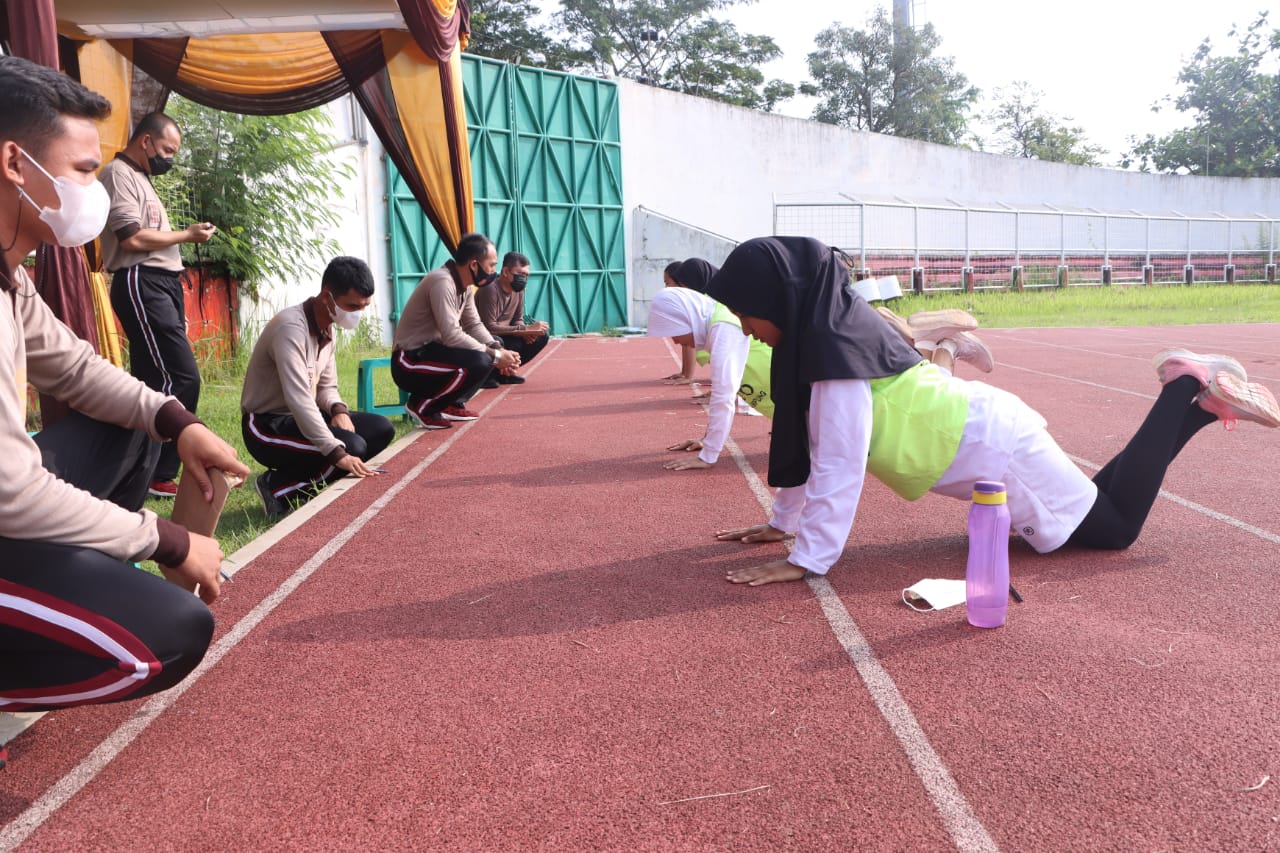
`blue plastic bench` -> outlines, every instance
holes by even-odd
[[[404,407],[409,395],[403,389],[399,390],[399,402],[392,404],[376,404],[374,398],[374,371],[379,368],[390,369],[391,357],[362,359],[358,367],[358,375],[357,410],[364,412],[375,413],[390,417],[398,414],[405,417]]]

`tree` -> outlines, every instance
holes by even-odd
[[[210,221],[220,229],[208,244],[182,244],[184,260],[188,265],[207,264],[237,280],[246,294],[255,298],[258,285],[269,275],[325,264],[340,248],[322,233],[339,222],[330,202],[341,194],[338,180],[350,172],[336,167],[324,156],[332,146],[328,116],[320,109],[280,116],[248,116],[222,112],[175,96],[164,109],[184,131],[176,168],[155,183],[173,222]]]
[[[807,56],[812,80],[799,87],[802,93],[821,98],[812,116],[819,121],[865,130],[944,144],[959,145],[967,131],[967,113],[978,96],[978,90],[970,85],[966,77],[954,70],[954,60],[933,55],[942,42],[933,26],[894,28],[884,8],[877,8],[862,31],[834,23],[814,37],[817,50]]]
[[[1104,149],[1086,142],[1083,129],[1066,124],[1070,119],[1058,119],[1041,111],[1040,106],[1041,93],[1024,81],[1017,81],[1008,89],[996,90],[997,104],[987,118],[997,129],[996,142],[1000,153],[1010,156],[1090,166],[1102,165],[1098,158]]]
[[[1129,138],[1135,146],[1123,157],[1122,166],[1137,165],[1143,170],[1237,177],[1280,177],[1280,157],[1277,146],[1280,135],[1280,74],[1265,71],[1280,55],[1280,30],[1268,27],[1266,11],[1242,33],[1234,26],[1227,35],[1238,40],[1236,51],[1226,56],[1213,56],[1210,40],[1205,38],[1177,78],[1185,90],[1171,102],[1178,111],[1192,113],[1192,125],[1161,137]],[[1162,109],[1159,103],[1153,106],[1154,113]]]
[[[766,81],[758,67],[782,55],[772,37],[739,33],[734,24],[713,17],[712,12],[751,0],[561,0],[560,24],[571,36],[573,46],[588,59],[577,69],[600,75],[624,77],[677,91],[747,107],[768,110],[795,93],[794,86],[779,80]]]
[[[588,60],[581,52],[573,51],[563,42],[554,38],[545,27],[538,25],[537,20],[540,10],[535,0],[471,0],[471,34],[467,52],[521,65],[532,65],[553,70],[565,70]]]

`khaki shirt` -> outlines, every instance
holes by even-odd
[[[99,178],[109,194],[111,201],[107,224],[101,236],[104,266],[110,272],[141,265],[177,272],[183,269],[179,244],[144,252],[131,251],[121,247],[120,241],[127,239],[143,229],[172,231],[166,211],[150,181],[150,176],[123,154],[119,154],[101,169]]]
[[[40,449],[27,434],[25,420],[28,381],[41,391],[98,420],[148,432],[156,440],[162,439],[156,427],[157,413],[172,398],[160,394],[98,356],[91,346],[61,323],[38,294],[25,271],[19,268],[9,291],[0,291],[0,462],[0,536],[91,548],[121,560],[137,560],[152,556],[160,542],[157,516],[146,509],[134,513],[79,489],[44,468]]]
[[[301,433],[326,457],[345,445],[333,435],[326,420],[342,401],[337,388],[337,372],[333,337],[319,333],[312,313],[315,299],[311,298],[300,304],[284,309],[269,321],[257,340],[244,377],[241,404],[242,411],[248,414],[291,414]]]
[[[413,292],[402,310],[394,336],[394,348],[410,352],[426,344],[438,342],[449,347],[484,351],[488,344],[496,340],[485,328],[478,315],[472,288],[467,286],[459,292],[453,271],[448,265],[428,273]],[[496,287],[496,282],[486,286]]]

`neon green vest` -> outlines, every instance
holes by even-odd
[[[906,500],[916,500],[926,493],[941,477],[953,461],[962,436],[968,409],[967,385],[955,380],[931,364],[923,362],[896,376],[870,380],[873,403],[873,423],[867,470]]]
[[[774,410],[774,404],[770,392],[770,383],[772,352],[771,347],[752,338],[745,369],[738,394],[747,404],[767,417],[772,418]],[[741,330],[740,321],[731,311],[718,302],[711,318],[711,323],[727,323]],[[698,363],[705,366],[711,357],[707,351],[699,350],[696,355]]]

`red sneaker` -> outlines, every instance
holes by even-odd
[[[417,427],[428,430],[433,430],[448,429],[452,427],[452,423],[442,417],[437,413],[430,414],[423,416],[419,415],[411,409],[406,406],[405,411]]]
[[[177,493],[177,484],[172,480],[154,480],[149,484],[148,491],[149,495],[162,498],[174,498]]]
[[[448,406],[440,414],[445,420],[452,421],[471,421],[479,418],[481,416],[476,412],[461,406]]]

